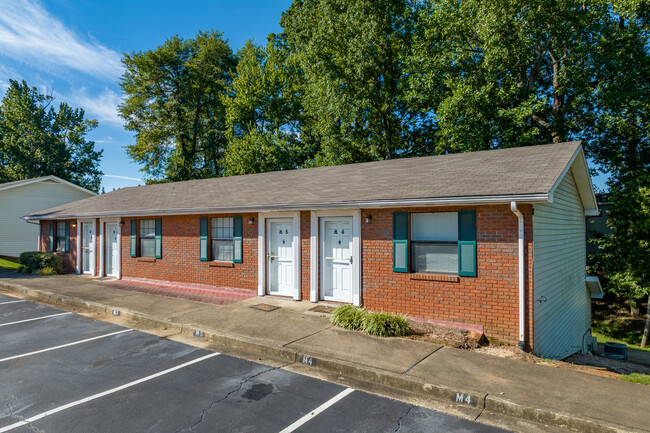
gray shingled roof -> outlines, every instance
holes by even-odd
[[[170,183],[126,188],[42,211],[26,216],[35,219],[52,219],[70,217],[129,216],[183,213],[242,211],[257,211],[277,209],[311,209],[327,207],[372,207],[423,203],[504,202],[515,199],[532,201],[544,201],[580,147],[580,142],[565,143],[466,153],[323,167]]]

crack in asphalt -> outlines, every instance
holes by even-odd
[[[192,426],[176,432],[177,433],[189,432],[193,430],[196,426],[203,422],[206,414],[211,410],[218,404],[226,400],[233,394],[241,390],[244,385],[251,380],[261,375],[269,372],[275,370],[281,369],[293,363],[287,363],[280,366],[274,367],[270,367],[262,371],[252,375],[248,377],[244,380],[240,382],[237,388],[229,392],[222,398],[212,402],[209,407],[203,410],[198,421]]]
[[[22,416],[15,414],[14,410],[9,402],[7,402],[6,405],[9,411],[11,417],[19,420],[26,423],[25,425],[29,428],[36,433],[45,433],[32,425],[32,423],[28,422],[27,419]],[[16,400],[16,396],[12,394],[11,396],[14,401]]]
[[[397,421],[397,426],[394,432],[398,432],[399,429],[400,431],[402,420],[409,415],[412,410],[416,407],[415,405],[411,405],[404,415],[401,416]]]

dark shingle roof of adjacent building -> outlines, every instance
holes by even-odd
[[[256,211],[279,209],[307,209],[345,207],[372,207],[396,205],[489,202],[506,202],[514,199],[533,202],[545,201],[581,148],[580,142],[566,143],[456,154],[382,161],[189,181],[126,188],[42,211],[27,217],[35,219],[51,219],[71,217],[127,216],[238,211]]]

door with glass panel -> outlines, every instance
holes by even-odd
[[[321,298],[325,300],[352,303],[353,269],[352,270],[353,255],[352,217],[338,217],[336,218],[321,218],[321,245],[322,253]]]
[[[458,258],[458,212],[430,212],[428,213],[411,213],[411,247],[412,251],[411,268],[413,272],[449,274],[458,274],[459,267]]]
[[[269,294],[284,296],[294,296],[294,266],[293,223],[291,219],[269,219],[267,222],[267,235],[268,243],[267,248],[268,290]]]
[[[118,269],[118,256],[119,252],[118,243],[118,227],[117,223],[106,223],[106,230],[105,253],[106,275],[109,276],[117,277]]]
[[[84,222],[82,225],[82,272],[85,274],[89,274],[94,275],[95,271],[95,250],[94,246],[95,242],[94,231],[94,224],[89,222]]]

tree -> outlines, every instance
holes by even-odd
[[[126,70],[119,83],[126,97],[119,109],[120,116],[126,121],[125,128],[136,133],[136,143],[127,147],[128,155],[137,162],[144,164],[143,171],[151,177],[148,181],[174,181],[219,176],[224,174],[222,165],[227,145],[224,129],[225,112],[221,99],[230,80],[230,75],[235,65],[235,59],[227,42],[218,31],[201,32],[193,39],[183,39],[176,35],[154,50],[125,54],[122,61]]]
[[[300,92],[306,117],[313,120],[314,132],[321,143],[315,162],[320,165],[337,164],[429,154],[433,122],[430,110],[409,97],[409,73],[404,62],[412,53],[412,40],[414,29],[413,1],[408,0],[322,0],[318,1],[295,1],[283,15],[281,22],[291,61],[295,61],[304,76]]]
[[[600,42],[593,52],[594,59],[599,59],[593,71],[596,99],[593,103],[594,108],[586,118],[586,128],[590,133],[588,148],[593,158],[611,174],[609,198],[614,202],[608,222],[613,232],[598,241],[601,253],[595,257],[597,267],[608,278],[608,290],[629,300],[634,308],[646,297],[649,301],[645,330],[641,345],[645,348],[650,330],[650,174],[650,83],[650,7],[646,2],[625,1],[612,4],[609,25],[602,27]]]
[[[238,54],[239,61],[236,70],[233,74],[228,93],[223,99],[226,113],[226,135],[229,143],[225,162],[226,174],[231,175],[246,174],[277,170],[294,169],[311,163],[318,146],[311,133],[309,120],[303,113],[301,96],[298,92],[297,84],[301,79],[301,73],[289,60],[281,38],[271,35],[266,48],[247,42]]]
[[[57,111],[51,105],[54,98],[48,95],[43,95],[34,87],[29,87],[25,81],[10,80],[10,84],[0,105],[0,182],[6,182],[27,179],[40,176],[54,175],[88,189],[98,192],[102,174],[98,166],[103,152],[94,148],[94,142],[86,139],[86,135],[98,125],[97,121],[85,119],[85,111],[79,108],[74,109],[64,102],[60,103]]]

